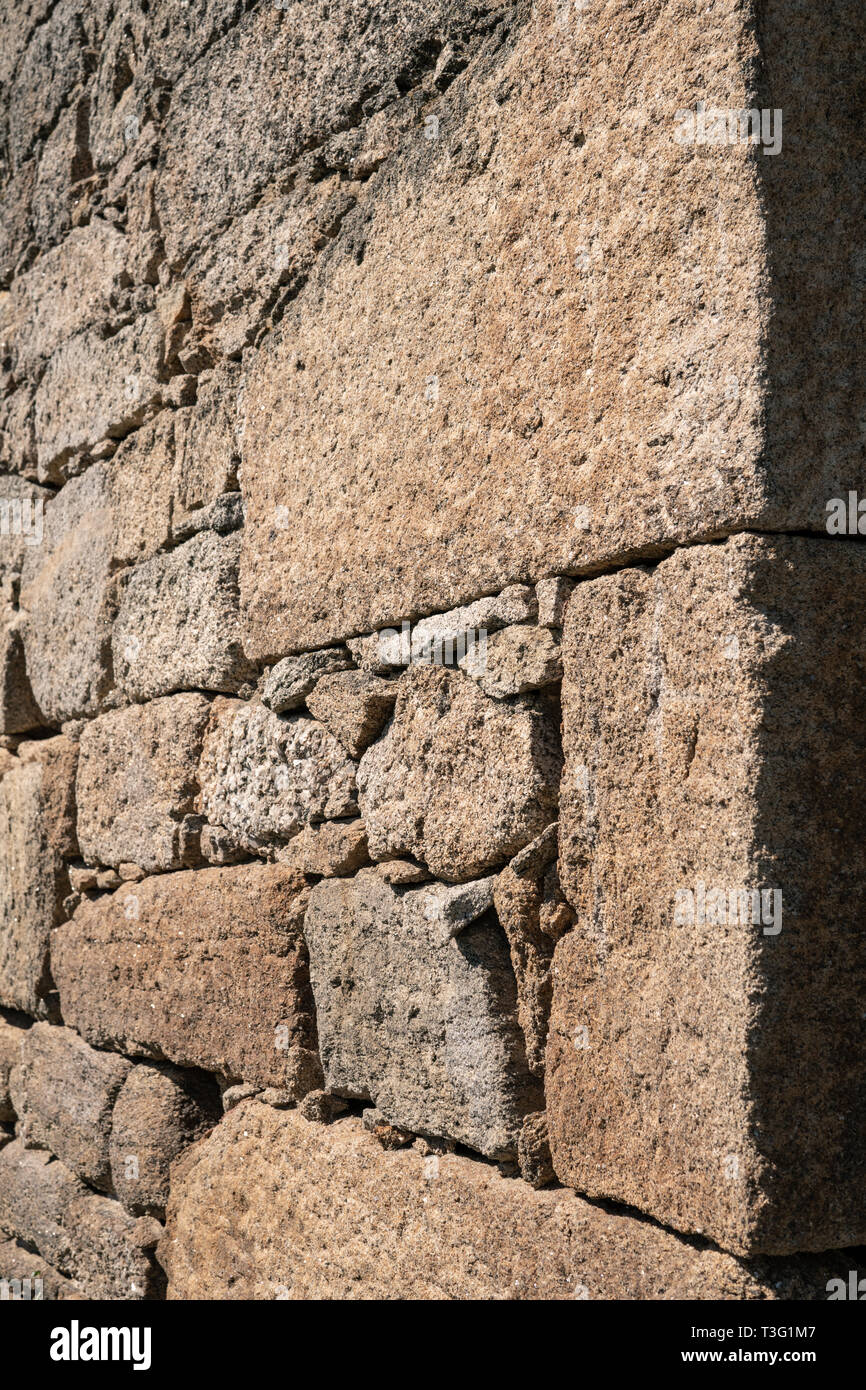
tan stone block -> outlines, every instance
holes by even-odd
[[[865,280],[848,265],[864,180],[847,113],[866,17],[855,0],[819,18],[799,0],[777,5],[764,27],[743,7],[658,6],[648,26],[633,26],[619,0],[575,7],[543,0],[501,49],[492,45],[449,89],[379,174],[368,202],[351,215],[249,371],[243,469],[247,511],[241,579],[247,649],[260,659],[354,635],[544,575],[587,573],[605,563],[746,527],[824,531],[826,501],[856,483],[865,382],[853,324],[863,317]],[[759,149],[730,128],[738,112],[767,107],[770,137]],[[704,140],[697,128],[698,105],[724,111],[726,138]],[[774,69],[772,97],[759,83],[762,56]]]
[[[16,1093],[20,1136],[29,1148],[48,1148],[73,1172],[93,1187],[108,1193],[112,1187],[109,1147],[114,1103],[133,1064],[115,1053],[101,1052],[89,1046],[72,1029],[37,1023],[24,1034]]]
[[[94,1045],[211,1071],[225,1078],[281,1087],[299,1096],[321,1082],[302,922],[307,899],[305,881],[281,866],[245,865],[156,876],[81,906],[52,939],[52,963],[65,1021]]]
[[[113,583],[116,522],[113,507],[110,470],[99,463],[68,482],[45,508],[43,544],[26,552],[21,583],[21,603],[27,671],[34,697],[45,719],[53,723],[97,712],[111,687],[110,642],[115,605]]]
[[[558,1178],[591,1196],[622,1200],[681,1230],[699,1233],[734,1251],[778,1253],[860,1244],[866,1234],[866,1116],[857,1029],[866,964],[859,908],[866,876],[861,826],[866,812],[862,748],[866,553],[854,543],[743,535],[719,545],[682,549],[653,569],[630,569],[576,586],[566,621],[563,703],[566,762],[560,822],[560,871],[578,923],[556,948],[546,1083],[552,1152]]]
[[[160,1297],[164,1281],[153,1252],[162,1228],[150,1218],[134,1219],[116,1201],[92,1193],[64,1164],[43,1150],[26,1150],[18,1139],[0,1151],[0,1229],[24,1244],[34,1247],[52,1266],[72,1281],[89,1299],[138,1300]]]
[[[111,1172],[114,1191],[126,1210],[133,1216],[151,1216],[162,1221],[169,1192],[171,1165],[189,1146],[212,1128],[223,1112],[216,1083],[198,1073],[169,1066],[140,1063],[132,1067],[115,1102],[112,1114],[110,1145]]]
[[[501,1177],[493,1166],[452,1154],[425,1156],[411,1148],[383,1150],[355,1118],[339,1119],[327,1126],[306,1121],[297,1111],[277,1110],[248,1099],[175,1166],[160,1257],[168,1273],[168,1299],[532,1300],[591,1299],[656,1300],[826,1299],[827,1279],[850,1267],[849,1256],[760,1261],[750,1265],[726,1253],[688,1242],[655,1225],[587,1202],[566,1190],[535,1191],[522,1181]]]
[[[63,737],[46,741],[41,760],[28,752],[0,780],[0,987],[0,1005],[42,1017],[51,1012],[54,988],[49,967],[49,942],[52,929],[63,919],[62,903],[70,888],[63,855],[73,847],[70,828],[74,831],[71,800],[75,771],[73,746]]]
[[[363,755],[358,772],[359,801],[368,832],[371,857],[376,860],[410,855],[424,861],[437,876],[450,881],[473,878],[503,864],[556,818],[560,764],[558,731],[550,717],[536,709],[504,705],[485,696],[471,679],[458,671],[424,665],[411,667],[401,680],[394,717],[385,734]]]
[[[86,725],[81,736],[81,754],[77,781],[78,833],[82,856],[89,862],[118,868],[123,863],[137,865],[147,873],[182,868],[190,847],[183,819],[193,813],[198,789],[198,765],[212,702],[197,694],[180,694],[106,713]]]
[[[112,633],[112,659],[117,683],[131,699],[142,701],[189,688],[228,693],[236,692],[255,673],[241,646],[237,583],[239,541],[237,535],[219,536],[207,530],[173,550],[159,554],[126,572],[121,578],[119,605]]]
[[[216,700],[211,722],[206,734],[199,773],[199,808],[211,824],[224,827],[238,847],[253,853],[270,854],[309,825],[326,820],[358,816],[355,783],[356,765],[336,738],[321,723],[299,714],[279,716],[258,702]]]

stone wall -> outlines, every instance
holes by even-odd
[[[866,1245],[866,1062],[863,1058],[866,570],[855,492],[864,482],[864,265],[857,221],[864,191],[863,8],[852,0],[718,0],[424,0],[11,0],[0,19],[0,1281],[42,1275],[44,1297],[67,1299],[824,1299]],[[757,138],[706,137],[719,113],[755,110]]]

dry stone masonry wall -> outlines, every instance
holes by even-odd
[[[46,1299],[824,1299],[866,1246],[866,1061],[863,1050],[866,617],[862,324],[866,279],[855,219],[864,194],[863,7],[852,0],[719,0],[424,0],[10,0],[0,22],[0,1282],[39,1277]]]

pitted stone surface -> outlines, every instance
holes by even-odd
[[[562,661],[560,643],[546,628],[524,625],[515,625],[489,635],[484,646],[473,645],[459,664],[464,671],[475,679],[486,694],[502,699],[550,686],[562,680]]]
[[[74,852],[74,813],[75,747],[63,736],[24,746],[25,755],[0,778],[0,1005],[44,1018],[53,1011],[53,986],[49,964],[49,945],[52,929],[63,919],[62,904],[70,886],[64,857]]]
[[[300,1096],[321,1083],[307,955],[301,928],[308,895],[305,880],[281,866],[243,865],[155,876],[83,905],[56,933],[52,943],[52,962],[65,1021],[95,1046],[209,1071],[225,1078],[281,1087]]]
[[[111,686],[111,626],[116,609],[113,575],[115,520],[113,510],[110,471],[99,463],[68,482],[45,508],[43,544],[25,554],[21,586],[21,607],[25,616],[24,641],[28,677],[38,708],[51,724],[98,712]]]
[[[458,1140],[490,1157],[515,1155],[522,1115],[537,1106],[539,1089],[528,1074],[516,1014],[516,993],[504,936],[489,908],[492,884],[473,896],[470,885],[453,890],[436,884],[410,891],[385,884],[374,871],[363,871],[352,880],[325,880],[312,890],[305,923],[321,1053],[328,1089],[342,1096],[371,1100],[388,1122],[402,1129]]]
[[[107,713],[87,724],[82,732],[77,782],[78,836],[82,854],[88,862],[118,867],[124,862],[136,864],[147,873],[183,868],[188,842],[183,819],[193,813],[198,786],[197,776],[204,732],[212,703],[198,694],[181,694]]]
[[[309,1122],[296,1111],[279,1111],[247,1100],[177,1164],[160,1256],[169,1276],[169,1299],[359,1299],[460,1300],[595,1299],[660,1300],[827,1299],[827,1280],[848,1267],[845,1255],[758,1262],[750,1265],[726,1253],[684,1241],[668,1230],[585,1201],[569,1190],[533,1191],[526,1183],[500,1176],[494,1167],[454,1154],[426,1157],[412,1148],[383,1150],[356,1118],[339,1118],[329,1126]]]
[[[21,1045],[20,1073],[16,1083],[16,1106],[20,1125],[19,1133],[28,1147],[47,1148],[92,1187],[110,1193],[112,1186],[109,1153],[113,1105],[134,1064],[115,1053],[96,1051],[69,1028],[38,1023],[26,1032]]]
[[[492,701],[466,675],[435,666],[414,666],[402,678],[393,720],[385,734],[363,755],[358,772],[359,801],[368,832],[371,857],[376,860],[408,854],[425,862],[437,877],[452,880],[470,879],[502,864],[556,818],[560,761],[557,729],[548,715],[538,710]]]
[[[307,697],[307,705],[312,715],[334,734],[351,756],[358,758],[381,732],[393,710],[398,691],[396,682],[384,680],[362,671],[348,671],[341,673],[323,676]]]
[[[308,653],[285,659],[274,666],[269,673],[262,688],[262,702],[277,714],[290,712],[301,707],[319,679],[323,676],[349,668],[352,664],[345,648],[337,647]]]
[[[859,1244],[866,1235],[863,1057],[849,1025],[866,971],[864,937],[852,905],[866,874],[862,826],[866,811],[862,747],[866,553],[858,543],[741,535],[718,545],[681,549],[652,570],[631,569],[577,586],[567,612],[563,701],[566,763],[560,826],[560,872],[578,921],[556,946],[546,1082],[551,1144],[557,1177],[590,1195],[624,1201],[683,1231],[698,1232],[733,1250],[774,1253]],[[844,640],[828,661],[826,623],[829,612]]]
[[[113,1107],[109,1151],[113,1189],[123,1206],[132,1216],[151,1216],[162,1221],[169,1191],[171,1165],[187,1147],[211,1129],[223,1112],[216,1083],[198,1073],[162,1064],[138,1063],[130,1070]]]
[[[211,823],[223,826],[241,849],[265,853],[290,839],[306,826],[330,819],[356,816],[355,765],[333,735],[317,722],[301,715],[277,716],[260,703],[218,701],[205,739],[200,771],[200,809]]]
[[[35,1248],[52,1266],[75,1283],[86,1297],[102,1300],[139,1300],[161,1297],[164,1280],[153,1253],[163,1228],[151,1218],[134,1219],[125,1212],[117,1201],[92,1193],[64,1164],[44,1151],[25,1149],[19,1139],[0,1150],[0,1230]]]
[[[208,530],[166,554],[160,554],[124,574],[118,613],[112,632],[112,653],[117,682],[130,698],[141,701],[189,688],[228,693],[236,692],[254,673],[240,643],[237,584],[238,536],[221,537]]]

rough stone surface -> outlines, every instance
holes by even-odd
[[[76,855],[78,851],[76,820],[76,789],[79,743],[62,733],[54,737],[20,742],[16,750],[19,763],[25,765],[37,765],[41,770],[40,794],[45,832],[52,849],[65,858]]]
[[[328,819],[356,816],[355,765],[335,737],[319,723],[300,715],[278,716],[261,704],[217,700],[201,758],[199,807],[209,822],[224,827],[241,849],[264,853],[290,839],[308,825]]]
[[[20,620],[13,609],[7,607],[0,612],[0,734],[20,734],[38,729],[43,722],[41,714],[33,696],[26,670],[26,664]]]
[[[575,10],[547,0],[482,52],[435,106],[437,139],[419,127],[379,173],[375,199],[349,214],[331,254],[321,258],[250,372],[245,470],[249,501],[242,574],[247,641],[256,655],[325,642],[445,607],[519,579],[586,572],[599,563],[743,526],[823,530],[825,501],[837,491],[860,444],[852,424],[864,396],[848,327],[863,309],[863,278],[847,274],[847,251],[821,256],[835,222],[848,233],[863,174],[846,141],[856,128],[849,78],[864,25],[862,10],[847,2],[817,25],[804,4],[781,5],[766,27],[744,7],[655,6],[638,27],[615,0]],[[698,104],[795,110],[819,89],[846,136],[822,141],[817,124],[797,123],[778,159],[748,145],[683,142],[679,112]],[[822,313],[831,324],[816,380],[839,373],[832,408],[808,375]],[[763,57],[781,76],[759,96]],[[791,238],[810,248],[791,264]],[[274,524],[276,506],[289,513],[283,530]],[[792,421],[810,420],[803,444]]]
[[[359,800],[373,860],[409,854],[427,864],[436,876],[450,880],[470,879],[502,864],[555,819],[560,769],[558,731],[546,715],[533,709],[502,705],[487,698],[467,676],[439,667],[413,666],[402,679],[393,721],[384,736],[363,755],[358,772]]]
[[[574,588],[574,581],[560,577],[542,580],[536,585],[536,595],[538,610],[538,622],[540,626],[559,628],[563,626],[566,608]]]
[[[65,342],[52,357],[35,395],[35,427],[40,481],[62,482],[69,471],[80,471],[75,461],[80,455],[89,455],[104,441],[121,438],[169,402],[163,359],[163,330],[156,315],[147,315],[105,339],[99,330],[88,330]]]
[[[473,646],[459,664],[464,671],[475,679],[486,694],[500,699],[522,694],[558,683],[562,678],[562,663],[560,643],[547,628],[524,625],[515,625],[494,633],[488,638],[483,648],[479,645]]]
[[[131,1069],[114,1104],[109,1150],[113,1188],[123,1207],[133,1216],[152,1216],[162,1221],[169,1190],[171,1163],[192,1143],[212,1128],[223,1112],[217,1087],[211,1078],[170,1066],[139,1063]]]
[[[515,989],[504,938],[493,914],[485,915],[490,889],[461,915],[459,936],[446,920],[450,898],[456,893],[468,899],[467,889],[422,888],[404,891],[383,883],[375,873],[362,871],[354,880],[325,880],[312,889],[305,925],[322,1060],[328,1089],[346,1097],[371,1100],[387,1122],[403,1129],[456,1139],[490,1157],[514,1154],[522,1115],[537,1103],[537,1089],[527,1072],[517,1020]]]
[[[276,714],[285,713],[300,708],[321,677],[336,672],[345,670],[352,665],[345,648],[331,648],[286,658],[271,669],[262,688],[262,702]]]
[[[37,1023],[26,1032],[21,1047],[20,1073],[16,1081],[19,1134],[29,1148],[49,1149],[73,1172],[93,1187],[108,1193],[112,1187],[109,1153],[113,1105],[133,1064],[118,1054],[96,1051],[69,1028]]]
[[[199,378],[195,405],[176,411],[174,415],[175,460],[172,481],[172,521],[175,532],[179,531],[220,495],[236,490],[238,484],[237,473],[240,460],[238,429],[238,399],[241,372],[240,363],[229,363]]]
[[[437,664],[456,665],[456,658],[452,654],[461,638],[466,640],[468,634],[492,633],[510,624],[531,622],[536,615],[536,599],[531,589],[525,586],[515,585],[506,588],[499,594],[477,600],[471,604],[418,621],[412,628],[410,650],[413,661],[433,660]]]
[[[497,914],[508,939],[517,985],[519,1019],[524,1033],[530,1070],[540,1078],[544,1077],[545,1055],[552,991],[552,961],[556,942],[574,924],[574,914],[561,892],[556,862],[557,850],[557,825],[552,825],[518,855],[497,878],[493,897]]]
[[[10,1079],[12,1070],[20,1064],[22,1040],[27,1030],[25,1021],[21,1015],[0,1013],[0,1123],[5,1124],[14,1122],[16,1114],[10,1089]]]
[[[534,1188],[543,1188],[556,1180],[550,1152],[546,1112],[540,1111],[526,1116],[519,1135],[517,1159],[521,1177]]]
[[[866,959],[856,902],[866,869],[860,826],[866,814],[866,788],[861,749],[866,555],[858,544],[743,535],[719,545],[681,550],[652,570],[633,569],[577,586],[566,617],[565,764],[559,867],[578,922],[556,947],[547,1079],[551,1143],[557,1176],[588,1194],[623,1200],[684,1231],[699,1231],[732,1250],[778,1252],[859,1244],[866,1234],[863,1063],[849,1022],[862,997]],[[749,897],[743,921],[737,893],[770,892],[755,922]],[[827,660],[827,616],[841,639]]]
[[[307,697],[307,705],[312,715],[336,736],[352,757],[359,758],[369,745],[377,738],[391,714],[397,697],[397,684],[361,671],[348,671],[322,677]]]
[[[78,1030],[92,1045],[210,1071],[229,1079],[283,1087],[299,1095],[321,1083],[302,923],[307,897],[304,880],[281,866],[247,865],[234,868],[208,869],[154,877],[78,908],[74,918],[57,930],[52,947],[52,961],[66,1023]]]
[[[26,553],[22,574],[21,607],[25,616],[24,639],[27,673],[36,703],[48,722],[54,723],[98,712],[112,684],[110,650],[112,621],[115,613],[113,545],[115,527],[109,472],[99,463],[68,483],[45,508],[43,545]]]
[[[62,903],[70,888],[63,854],[71,848],[68,807],[75,776],[74,759],[67,758],[65,748],[54,758],[45,746],[46,761],[19,761],[0,778],[0,995],[0,1005],[44,1018],[54,1009],[53,986],[49,965],[49,940],[52,929],[62,920]],[[67,745],[67,740],[62,736],[46,744]]]
[[[209,718],[210,702],[201,695],[181,694],[105,714],[87,724],[81,734],[81,749],[76,788],[78,811],[78,837],[82,855],[89,862],[118,867],[124,862],[134,864],[149,873],[184,868],[184,853],[190,853],[184,820],[193,814],[198,785],[197,774],[205,726]]]
[[[122,576],[123,584],[112,639],[112,655],[117,682],[130,699],[143,700],[189,688],[234,694],[255,673],[241,648],[238,615],[237,562],[239,541],[236,535],[221,537],[207,530],[167,554],[160,554]]]
[[[149,1217],[136,1221],[114,1200],[92,1193],[64,1164],[43,1150],[27,1150],[19,1139],[0,1150],[0,1231],[34,1248],[61,1273],[74,1281],[83,1294],[94,1299],[137,1300],[160,1297],[164,1280],[153,1253],[162,1228]]]
[[[20,1242],[13,1240],[0,1240],[0,1281],[8,1281],[11,1301],[19,1298],[23,1301],[36,1300],[38,1295],[42,1301],[78,1301],[84,1298],[73,1283],[57,1272],[40,1256],[35,1254]]]
[[[384,1151],[354,1118],[342,1118],[327,1126],[311,1123],[298,1114],[247,1102],[232,1112],[204,1142],[196,1146],[177,1164],[160,1257],[167,1271],[169,1299],[501,1300],[588,1299],[657,1300],[825,1299],[827,1280],[849,1268],[849,1255],[746,1262],[627,1215],[605,1210],[566,1190],[533,1191],[526,1183],[500,1176],[494,1167],[451,1154],[426,1158],[411,1148]]]
[[[0,1170],[0,1209],[44,1214],[44,1244],[4,1227],[0,1263],[33,1249],[58,1286],[161,1295],[153,1220],[121,1209],[160,1213],[211,1101],[261,1112],[290,1107],[346,1136],[362,1109],[374,1166],[332,1163],[314,1135],[284,1185],[282,1145],[247,1162],[247,1187],[218,1171],[197,1229],[195,1286],[230,1296],[270,1277],[288,1239],[294,1274],[276,1295],[505,1297],[540,1288],[582,1296],[824,1296],[789,1252],[866,1239],[859,908],[864,887],[862,737],[864,572],[864,113],[862,1],[447,0],[8,0],[0,8],[0,1150],[45,1142],[58,1157]],[[329,1074],[325,1092],[302,922],[313,882],[331,908],[316,928]],[[431,1208],[429,1181],[460,1144],[477,1146],[470,1176]],[[376,1164],[409,1148],[427,1165],[422,1195]],[[554,1180],[633,1213],[615,1225]],[[118,1101],[102,1072],[132,1067]]]
[[[287,846],[277,851],[277,860],[304,874],[328,877],[350,875],[369,864],[368,844],[366,828],[360,817],[350,820],[325,822],[314,826],[307,826],[289,842]]]

